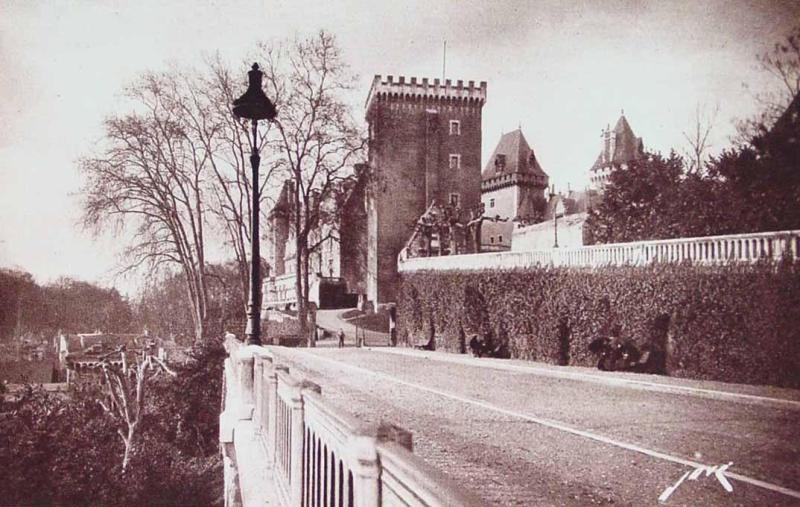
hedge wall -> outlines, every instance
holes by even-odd
[[[572,365],[594,366],[598,360],[588,350],[588,342],[618,325],[622,336],[640,345],[649,343],[665,350],[669,375],[725,381],[800,387],[800,264],[783,263],[708,267],[670,264],[641,267],[615,267],[598,269],[546,268],[460,272],[427,271],[402,274],[398,310],[398,336],[407,342],[426,342],[433,333],[437,348],[455,352],[464,351],[464,342],[474,333],[506,343],[511,357]]]

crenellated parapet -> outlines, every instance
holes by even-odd
[[[454,81],[450,79],[445,80],[413,77],[398,76],[396,80],[393,75],[387,75],[384,80],[381,75],[375,75],[365,105],[368,112],[374,103],[380,100],[395,99],[405,101],[457,101],[482,106],[486,99],[487,89],[487,82],[481,81],[477,87],[474,81],[469,81],[465,84],[463,80]]]
[[[487,192],[513,186],[530,187],[538,188],[547,187],[549,181],[547,175],[531,173],[503,173],[481,182],[481,192]]]

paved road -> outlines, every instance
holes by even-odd
[[[704,384],[642,375],[623,375],[575,368],[533,367],[529,363],[479,360],[456,355],[387,349],[278,349],[278,354],[296,371],[320,383],[324,397],[370,423],[386,419],[413,432],[415,453],[483,497],[488,505],[659,505],[658,496],[697,464],[721,465],[733,462],[725,476],[734,489],[729,494],[713,474],[682,483],[662,505],[800,505],[800,395],[795,391]]]

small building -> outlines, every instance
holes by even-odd
[[[114,354],[118,352],[124,353],[133,363],[133,355],[146,351],[164,361],[179,359],[174,342],[150,337],[146,334],[117,334],[96,332],[87,334],[62,334],[59,338],[59,359],[62,369],[66,370],[66,380],[68,384],[77,376],[99,374],[104,362],[121,366],[122,362],[120,354]]]
[[[543,219],[547,202],[544,196],[549,182],[549,177],[543,170],[520,128],[502,136],[481,174],[481,199],[484,209],[484,215],[496,220],[484,222],[481,229],[481,250],[486,252],[510,250],[515,222],[537,222]]]

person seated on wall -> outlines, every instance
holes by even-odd
[[[481,338],[475,333],[471,338],[469,344],[470,350],[475,357],[482,357],[484,356],[496,358],[510,358],[507,342],[503,340],[496,340],[489,334]]]
[[[597,367],[603,371],[628,371],[642,373],[664,373],[664,352],[657,347],[648,343],[639,348],[630,340],[624,339],[619,336],[619,329],[617,325],[612,332],[611,336],[601,336],[592,341],[588,347],[591,352],[599,356]]]
[[[630,369],[633,365],[638,364],[641,357],[641,353],[634,343],[620,337],[621,331],[619,324],[612,327],[608,336],[601,336],[592,341],[589,345],[589,351],[600,356],[599,357],[597,368],[603,371],[613,371]]]

